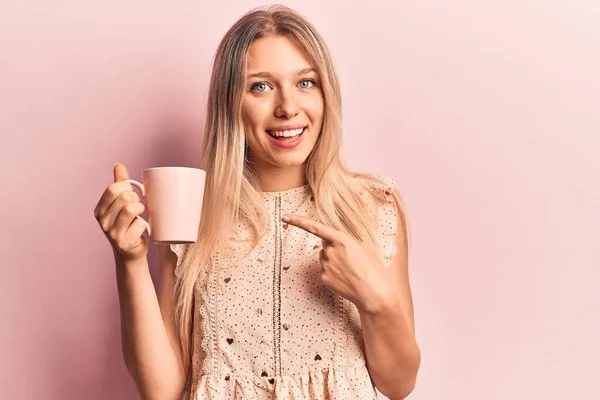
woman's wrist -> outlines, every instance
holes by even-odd
[[[118,272],[123,272],[129,274],[133,273],[137,273],[141,271],[145,272],[149,270],[149,266],[147,258],[143,257],[134,259],[124,259],[118,256],[115,256],[115,264]]]

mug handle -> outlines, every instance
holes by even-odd
[[[141,183],[132,179],[128,179],[123,181],[123,182],[127,182],[131,184],[139,189],[144,199],[146,195],[145,186]],[[145,221],[142,217],[138,216],[135,217],[140,220],[145,224],[148,235],[151,235],[151,231],[150,226],[147,221]]]

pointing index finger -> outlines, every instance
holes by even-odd
[[[340,242],[345,235],[341,232],[318,222],[304,217],[293,215],[286,215],[282,217],[282,221],[300,228],[316,236],[329,242]]]

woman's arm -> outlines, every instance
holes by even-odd
[[[392,400],[401,400],[408,396],[414,388],[421,359],[420,351],[415,336],[413,303],[409,280],[407,251],[408,243],[406,235],[406,227],[403,218],[397,218],[396,252],[388,268],[389,278],[396,288],[393,298],[375,298],[366,303],[371,305],[369,310],[359,310],[360,315],[368,370],[375,385],[380,392]]]
[[[163,400],[180,399],[186,383],[188,366],[182,362],[173,317],[173,303],[172,298],[174,282],[173,272],[177,257],[164,246],[159,245],[159,280],[158,297],[154,288],[146,258],[140,262],[124,263],[117,259],[116,270],[121,317],[122,350],[126,366],[134,381],[141,398],[145,400],[159,399]]]
[[[420,361],[420,351],[399,302],[391,302],[387,304],[382,304],[381,308],[368,311],[360,311],[360,315],[368,370],[372,380],[379,391],[391,400],[401,400],[408,396],[414,388]]]

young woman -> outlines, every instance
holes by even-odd
[[[352,172],[344,165],[340,150],[342,135],[340,87],[329,52],[317,30],[298,13],[282,5],[252,10],[231,27],[217,49],[209,91],[203,162],[202,167],[207,173],[202,220],[196,244],[159,245],[159,278],[157,294],[149,274],[144,224],[136,219],[145,209],[129,183],[122,182],[130,177],[122,164],[114,166],[114,182],[109,185],[93,212],[114,249],[122,319],[122,348],[126,364],[143,399],[328,399],[376,399],[376,388],[392,400],[405,398],[414,388],[421,355],[415,337],[412,301],[408,275],[407,228],[400,197],[391,179]]]

